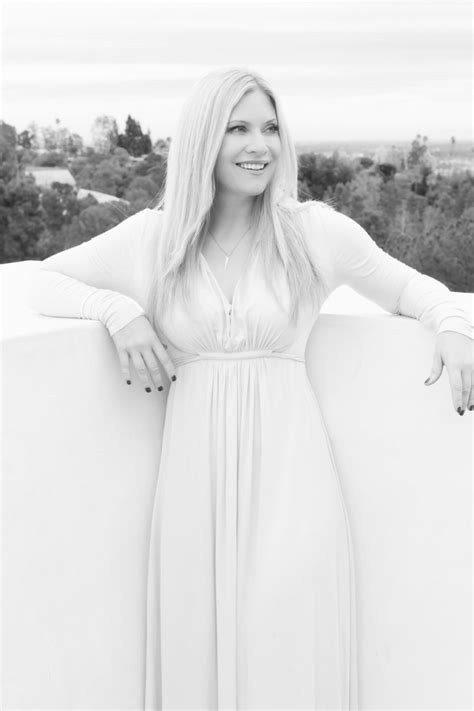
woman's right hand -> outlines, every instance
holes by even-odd
[[[144,315],[140,315],[131,321],[112,336],[119,358],[122,372],[126,379],[127,384],[131,384],[130,366],[129,359],[130,357],[140,380],[147,392],[151,392],[150,384],[154,385],[158,390],[163,390],[162,378],[158,362],[161,362],[171,380],[176,380],[176,372],[173,363],[159,339],[148,318]]]

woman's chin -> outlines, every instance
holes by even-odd
[[[242,194],[248,195],[250,197],[255,197],[262,194],[265,190],[267,186],[267,184],[263,185],[256,185],[252,187],[247,188],[246,190],[242,190],[241,193]]]

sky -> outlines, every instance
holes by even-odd
[[[471,26],[470,3],[462,0],[323,0],[277,2],[260,0],[219,0],[215,2],[143,0],[3,0],[1,30],[0,118],[22,132],[33,120],[40,126],[59,124],[79,134],[90,144],[92,123],[98,115],[114,115],[122,132],[129,114],[139,121],[144,131],[150,130],[153,141],[173,135],[184,99],[201,76],[220,65],[243,64],[260,72],[278,94],[294,141],[349,141],[353,140],[412,141],[419,132],[432,140],[471,139]]]

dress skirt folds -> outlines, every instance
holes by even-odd
[[[177,380],[169,390],[151,532],[148,574],[145,704],[146,710],[256,710],[357,709],[357,684],[354,569],[349,525],[328,436],[305,366],[304,349],[313,321],[306,313],[297,326],[290,327],[258,275],[255,263],[243,275],[229,304],[203,256],[198,295],[201,313],[189,323],[184,307],[175,306],[162,331],[174,345],[169,351],[177,370]]]

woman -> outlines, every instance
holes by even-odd
[[[132,382],[131,362],[144,389],[164,388],[159,362],[171,380],[151,530],[148,585],[145,709],[356,709],[358,701],[355,613],[355,587],[350,530],[330,444],[305,368],[305,345],[324,300],[340,284],[346,283],[387,310],[419,319],[437,335],[431,382],[438,380],[444,363],[450,376],[455,410],[472,409],[472,329],[468,318],[444,285],[387,255],[356,222],[319,202],[297,203],[297,160],[278,99],[261,77],[244,67],[218,69],[200,80],[187,100],[169,153],[166,186],[157,209],[146,209],[86,243],[47,258],[34,278],[30,304],[43,314],[98,319],[105,324],[116,346],[125,380]]]

